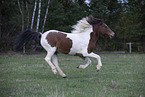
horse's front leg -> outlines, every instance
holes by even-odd
[[[101,68],[102,64],[100,56],[94,53],[89,53],[91,54],[85,54],[84,56],[92,57],[97,59],[98,61],[98,65],[95,67],[97,67],[97,71],[99,71]]]
[[[91,60],[87,57],[86,56],[85,61],[86,61],[88,62],[84,65],[80,65],[76,68],[86,69],[85,68],[91,64]],[[83,59],[84,59],[84,58],[83,57]]]

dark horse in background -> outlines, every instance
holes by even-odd
[[[91,65],[91,60],[88,58],[91,57],[96,58],[98,61],[97,70],[98,72],[101,68],[102,64],[100,56],[92,52],[98,39],[100,35],[103,35],[112,38],[114,35],[114,33],[101,19],[95,18],[91,15],[78,21],[77,25],[71,26],[75,29],[70,33],[66,33],[61,31],[53,30],[46,31],[45,33],[34,32],[29,30],[23,32],[17,37],[16,42],[16,49],[18,49],[31,40],[33,40],[32,39],[41,44],[41,45],[47,52],[47,54],[45,58],[46,62],[49,64],[52,69],[53,73],[56,74],[58,69],[59,74],[63,77],[67,77],[60,68],[58,64],[57,55],[57,53],[55,52],[59,51],[65,54],[73,55],[77,55],[84,59],[87,63],[84,65],[79,65],[78,68],[80,68],[85,69],[90,63]],[[52,63],[51,61],[52,58]]]

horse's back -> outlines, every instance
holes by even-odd
[[[72,48],[72,40],[68,38],[67,37],[67,33],[55,30],[50,30],[46,32],[42,35],[41,40],[41,44],[45,49],[49,48],[47,49],[51,48],[55,48],[53,47],[57,48],[60,52],[67,54],[69,53],[71,48]]]

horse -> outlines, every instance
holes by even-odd
[[[17,50],[22,47],[23,47],[23,45],[28,43],[29,41],[34,40],[38,43],[40,43],[43,48],[47,51],[47,54],[45,58],[46,61],[50,66],[54,74],[57,74],[57,70],[61,76],[61,77],[66,78],[67,76],[61,69],[58,64],[57,53],[58,51],[62,53],[71,55],[78,56],[85,60],[87,63],[84,65],[79,65],[78,68],[83,69],[84,69],[91,64],[91,59],[90,61],[89,57],[96,58],[98,61],[98,65],[96,65],[97,71],[99,71],[100,70],[102,66],[101,57],[93,52],[93,50],[98,39],[100,35],[101,35],[112,38],[115,34],[103,21],[104,20],[96,18],[91,15],[90,15],[80,20],[79,20],[77,24],[71,27],[75,30],[70,31],[72,32],[70,33],[68,33],[56,30],[49,30],[42,34],[42,33],[29,30],[27,30],[23,32],[20,33],[16,39],[16,48]]]

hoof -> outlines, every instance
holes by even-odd
[[[101,68],[101,66],[97,66],[97,72],[99,72]]]
[[[67,78],[67,76],[62,77],[65,78]]]
[[[64,77],[63,75],[63,78],[67,78],[66,74]]]
[[[67,75],[63,74],[62,75],[61,74],[62,78],[67,78]]]
[[[80,65],[76,68],[83,69],[87,68],[83,65]]]
[[[101,71],[97,69],[97,72]]]

